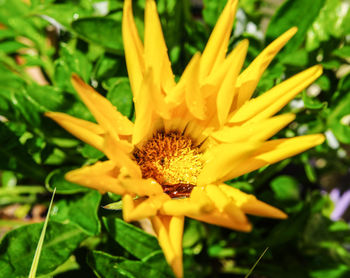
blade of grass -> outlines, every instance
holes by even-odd
[[[36,273],[40,257],[42,248],[44,241],[46,230],[49,218],[51,211],[52,206],[56,190],[56,187],[53,192],[52,196],[48,210],[45,221],[43,227],[34,256],[30,271],[28,278],[34,278],[36,277]]]
[[[259,262],[265,254],[269,248],[270,247],[266,247],[266,248],[255,263],[244,278],[248,278],[255,268]]]

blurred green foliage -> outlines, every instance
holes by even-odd
[[[121,32],[122,0],[60,0],[2,0],[0,4],[0,166],[1,173],[0,204],[0,232],[3,236],[0,247],[0,277],[27,277],[43,224],[24,219],[34,215],[34,209],[41,204],[47,204],[50,196],[47,192],[58,188],[45,240],[37,274],[42,277],[173,277],[155,238],[136,227],[121,221],[121,212],[105,210],[102,206],[119,201],[120,197],[109,194],[101,196],[98,192],[64,181],[64,172],[104,158],[102,153],[76,139],[42,114],[46,111],[59,111],[84,119],[94,121],[93,117],[78,97],[70,82],[70,76],[74,71],[104,95],[126,116],[133,120],[134,109],[124,58]],[[230,50],[239,41],[248,37],[250,45],[245,66],[255,58],[267,44],[290,27],[297,26],[299,31],[275,59],[263,76],[255,95],[261,94],[279,82],[308,67],[319,63],[324,66],[324,74],[285,109],[297,114],[296,120],[275,137],[290,137],[307,133],[327,132],[327,143],[298,156],[249,174],[230,182],[234,186],[286,211],[290,217],[285,222],[251,217],[255,229],[249,234],[240,233],[191,220],[187,221],[183,240],[185,277],[244,277],[265,248],[269,249],[250,277],[320,277],[350,277],[350,228],[344,221],[333,222],[329,218],[334,206],[326,192],[336,188],[347,191],[349,177],[350,125],[350,3],[345,0],[285,0],[280,3],[258,0],[241,0],[233,34],[230,41]],[[158,7],[174,72],[178,77],[195,51],[202,51],[226,0],[213,1],[203,0],[203,9],[187,0],[158,0]],[[143,38],[143,15],[144,1],[138,0],[133,2],[137,27]],[[18,209],[9,216],[3,211],[14,206]]]

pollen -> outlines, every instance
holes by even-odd
[[[189,136],[186,136],[177,131],[173,131],[166,133],[163,131],[159,131],[140,148],[135,149],[134,154],[135,159],[140,167],[142,172],[143,178],[152,178],[162,185],[164,192],[173,197],[188,197],[190,194],[193,188],[197,183],[197,179],[203,167],[202,154]]]

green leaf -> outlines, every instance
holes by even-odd
[[[89,265],[93,270],[97,277],[104,278],[116,278],[133,277],[124,272],[121,268],[118,267],[118,264],[126,260],[125,258],[113,256],[101,251],[93,251],[88,257],[87,261]]]
[[[286,54],[281,61],[284,64],[293,66],[304,67],[308,64],[308,53],[304,49],[300,49],[298,50],[297,50],[292,53]]]
[[[274,192],[275,193],[275,197],[277,200],[284,201],[298,201],[299,199],[299,185],[297,180],[291,176],[281,175],[271,181],[270,186]]]
[[[26,48],[29,47],[24,44],[16,41],[5,41],[0,43],[0,51],[1,51],[8,54],[10,53],[14,53],[20,49]]]
[[[22,118],[18,116],[15,118],[18,118],[23,121],[23,119],[24,119],[26,123],[30,125],[35,127],[39,127],[41,123],[41,117],[40,108],[34,100],[29,96],[27,91],[26,88],[20,88],[19,90],[13,91],[11,93],[10,97],[11,97],[10,101],[17,113],[19,112],[22,117]]]
[[[82,229],[89,235],[97,235],[100,231],[100,223],[97,215],[99,206],[100,205],[101,195],[98,191],[92,190],[85,194],[81,194],[73,196],[70,198],[66,198],[55,203],[54,208],[54,213],[51,217],[51,219],[57,221],[64,222],[68,221],[70,223],[78,225]]]
[[[350,31],[350,17],[349,8],[344,0],[327,0],[324,5],[317,18],[314,22],[311,28],[308,30],[307,37],[306,50],[313,50],[319,47],[321,42],[328,41],[335,37],[340,38],[346,36]],[[329,49],[330,52],[334,49]]]
[[[119,73],[118,75],[118,70],[126,66],[123,65],[124,62],[124,57],[119,57],[121,56],[114,55],[107,53],[104,54],[104,55],[99,58],[96,67],[95,72],[96,78],[100,80],[100,79],[105,80],[101,83],[104,88],[109,90],[112,85],[114,85],[115,80],[116,82],[121,77],[114,77],[120,75]]]
[[[46,188],[50,191],[53,191],[54,188],[56,188],[56,193],[61,194],[74,194],[76,193],[89,191],[90,189],[68,181],[64,178],[64,175],[69,171],[74,169],[70,167],[62,167],[64,168],[54,170],[46,177],[45,184]]]
[[[71,79],[72,73],[77,73],[86,83],[90,78],[92,67],[90,62],[87,58],[85,54],[78,50],[64,43],[60,43],[60,58],[55,61],[55,71],[54,76],[55,84],[61,88],[68,91],[73,92],[74,90],[71,83]]]
[[[88,258],[88,263],[98,277],[109,278],[120,277],[141,278],[145,277],[154,278],[172,278],[174,277],[171,269],[167,263],[162,252],[158,251],[152,253],[142,261],[130,260],[120,257],[113,256],[109,254],[99,251],[93,251],[91,255]]]
[[[105,156],[104,153],[103,153],[95,148],[87,144],[85,144],[81,150],[82,155],[86,158],[97,159],[97,160],[103,158]]]
[[[51,111],[55,111],[60,110],[60,106],[61,107],[64,100],[64,96],[63,92],[51,86],[47,86],[39,85],[35,83],[34,83],[29,86],[28,87],[26,91],[27,95],[27,99],[31,102],[42,112]]]
[[[269,24],[266,34],[267,39],[271,41],[276,38],[284,32],[294,26],[298,27],[298,31],[294,37],[290,40],[283,51],[284,54],[293,52],[300,46],[304,39],[308,30],[318,15],[326,0],[316,0],[312,1],[298,0],[286,0],[281,6],[273,16]]]
[[[303,230],[308,221],[310,216],[310,212],[308,208],[296,214],[291,216],[286,220],[282,221],[271,230],[269,235],[266,241],[266,245],[271,247],[276,245],[280,245],[289,242],[295,242],[296,239]]]
[[[0,29],[0,40],[11,38],[14,38],[16,36],[15,32],[12,31],[14,30],[6,29]]]
[[[173,278],[174,276],[172,272],[166,262],[162,253],[158,252],[155,255],[155,259],[152,258],[152,262],[156,262],[156,264],[151,264],[148,260],[142,261],[138,261],[126,260],[120,263],[119,267],[128,273],[132,275],[131,277],[140,278],[146,277],[153,278]]]
[[[130,84],[128,79],[123,77],[117,79],[110,90],[109,90],[107,94],[107,98],[111,101],[112,104],[116,106],[119,112],[120,112],[127,117],[131,118],[133,111],[133,96],[131,90]]]
[[[337,49],[332,52],[332,54],[341,58],[348,59],[350,58],[350,46],[344,46],[341,48]]]
[[[61,24],[67,29],[71,29],[71,23],[74,19],[79,18],[85,17],[86,16],[91,15],[91,11],[86,10],[82,5],[78,5],[72,1],[73,2],[64,3],[60,4],[60,3],[48,5],[42,5],[42,4],[35,8],[34,12],[38,14],[44,15],[49,17],[55,20]]]
[[[17,137],[4,123],[0,121],[0,146],[1,144],[0,153],[1,158],[0,161],[0,169],[5,170],[11,170],[25,174],[35,179],[40,181],[44,179],[46,175],[45,171],[38,165],[28,153],[24,146],[20,144]]]
[[[147,256],[151,253],[160,249],[157,239],[153,236],[130,224],[129,224],[118,218],[109,217],[107,218],[103,218],[103,222],[106,228],[110,235],[113,239],[130,253],[136,257],[141,259]]]
[[[227,1],[226,0],[212,1],[208,0],[204,0],[203,3],[203,5],[204,7],[202,12],[204,21],[212,27],[214,27],[216,23],[218,18],[222,11]]]
[[[121,205],[123,204],[122,201],[118,201],[116,202],[110,203],[102,207],[105,209],[112,210],[121,211],[123,206]]]
[[[106,48],[109,50],[121,55],[123,54],[123,45],[121,33],[121,21],[117,21],[109,18],[95,17],[90,17],[77,20],[72,23],[72,27],[77,33],[81,37],[89,42],[93,42]]]
[[[349,94],[345,94],[344,96],[333,110],[330,115],[328,119],[328,123],[331,129],[338,140],[343,143],[348,144],[350,143],[350,96]]]
[[[306,108],[315,110],[324,108],[325,106],[326,108],[327,103],[324,102],[320,102],[317,98],[308,96],[306,92],[307,91],[303,91],[302,96],[303,101]]]
[[[310,277],[313,278],[342,278],[350,276],[350,271],[349,266],[344,264],[345,265],[329,266],[321,269],[317,269],[310,272]]]
[[[183,246],[184,248],[188,247],[192,247],[196,244],[202,239],[205,238],[205,232],[203,224],[201,222],[190,219],[186,219],[186,227],[184,231],[183,240]]]
[[[17,277],[15,278],[27,277],[29,272],[38,241],[43,227],[43,223],[36,223],[38,224],[25,225],[13,230],[6,234],[1,242],[0,249],[0,263],[1,275],[4,277]],[[46,233],[45,240],[43,245],[41,257],[37,272],[38,275],[48,273],[52,271],[67,260],[71,254],[85,238],[87,235],[75,226],[70,224],[66,224],[50,221]]]

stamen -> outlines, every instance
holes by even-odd
[[[176,131],[166,133],[163,131],[159,131],[139,149],[135,148],[134,155],[135,159],[140,167],[142,172],[143,178],[153,178],[162,185],[164,192],[168,194],[171,197],[188,197],[190,194],[193,188],[197,183],[197,178],[203,167],[202,154],[194,144],[191,138]]]

